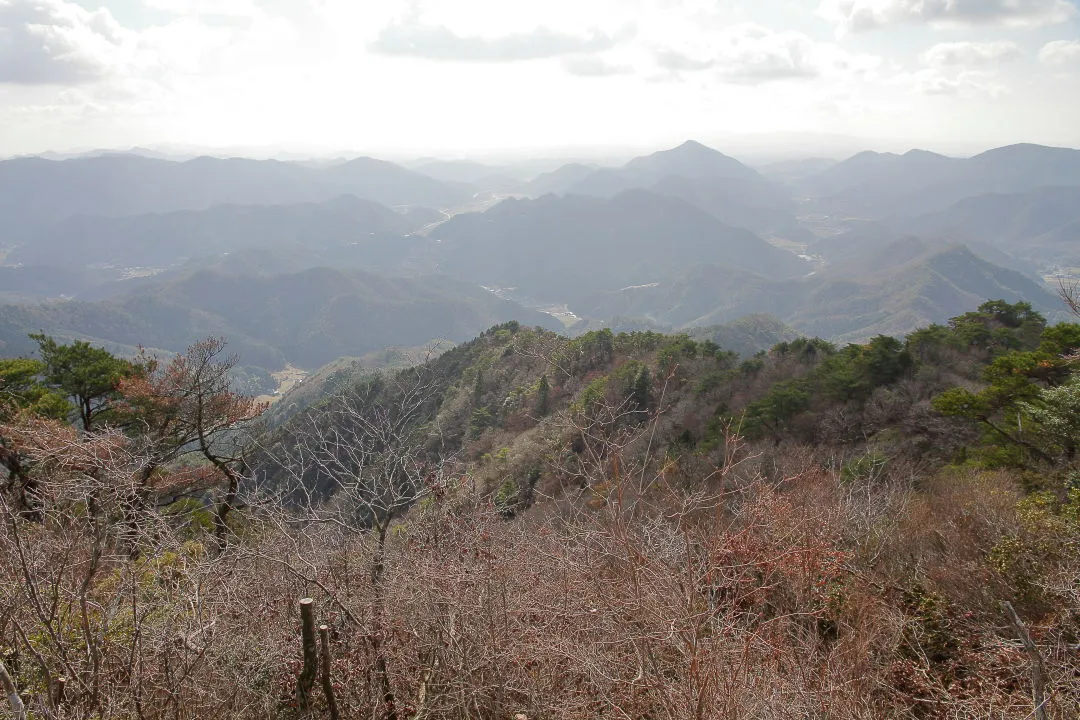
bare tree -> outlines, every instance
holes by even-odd
[[[389,530],[396,519],[427,494],[444,486],[451,461],[436,450],[432,457],[426,448],[433,429],[429,425],[435,401],[436,384],[427,368],[420,366],[390,374],[377,374],[364,383],[330,400],[318,413],[307,413],[287,442],[280,442],[268,451],[283,472],[290,495],[303,497],[309,514],[301,521],[301,533],[330,522],[346,532],[369,533],[374,542],[369,558],[368,581],[371,592],[367,638],[370,644],[385,718],[398,718],[398,705],[391,679],[388,653],[384,650],[388,629],[384,581]],[[298,564],[305,560],[297,553]]]
[[[146,370],[121,383],[129,431],[142,445],[146,461],[138,472],[139,498],[145,497],[151,490],[149,486],[156,469],[185,455],[199,454],[217,473],[217,480],[224,486],[214,509],[214,529],[219,546],[225,543],[228,531],[228,516],[237,503],[241,482],[248,470],[245,454],[249,438],[244,434],[249,425],[266,407],[232,390],[230,374],[237,362],[236,356],[222,357],[226,341],[222,338],[208,338],[191,345],[184,354],[176,356],[164,365],[154,358],[143,358],[140,364]],[[205,492],[206,487],[197,485],[192,489],[197,493]],[[170,499],[177,497],[174,487]]]
[[[82,432],[68,424],[39,418],[21,418],[0,429],[25,458],[35,477],[41,520],[28,518],[15,503],[0,495],[0,633],[8,636],[19,663],[17,676],[35,690],[28,705],[35,717],[191,717],[248,702],[247,696],[237,696],[235,675],[228,677],[236,663],[221,661],[238,646],[214,630],[231,618],[229,595],[239,589],[233,558],[205,552],[204,535],[190,530],[176,516],[151,504],[133,506],[140,470],[150,460],[143,445],[117,429]],[[139,539],[140,557],[133,559],[129,550],[132,528]]]
[[[1058,288],[1058,295],[1074,315],[1080,316],[1080,282],[1076,281],[1068,281],[1064,279],[1059,279]]]
[[[10,621],[23,647],[27,649],[46,688],[51,692],[58,674],[73,681],[73,701],[91,711],[100,710],[106,698],[108,666],[111,660],[106,637],[124,593],[123,582],[104,594],[99,586],[100,578],[117,567],[119,534],[112,519],[123,512],[131,495],[132,471],[141,461],[124,435],[116,431],[81,433],[70,425],[42,419],[26,419],[2,429],[32,464],[44,524],[29,523],[16,507],[0,498],[0,512],[5,520],[0,545],[6,591],[0,595],[14,603]],[[147,515],[138,521],[144,529],[157,518]],[[54,702],[46,697],[46,709]],[[70,642],[73,633],[80,642]]]

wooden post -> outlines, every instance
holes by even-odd
[[[1035,706],[1034,713],[1035,720],[1047,720],[1047,716],[1045,692],[1045,672],[1042,656],[1037,646],[1032,639],[1030,634],[1016,612],[1011,602],[1002,601],[1001,606],[1014,630],[1022,643],[1031,664],[1031,676],[1033,701]]]
[[[297,698],[299,710],[306,712],[310,711],[312,703],[312,692],[318,669],[318,654],[314,614],[314,600],[310,598],[300,599],[303,665],[297,681]]]
[[[0,683],[7,698],[15,720],[25,720],[26,717],[24,704],[12,679],[8,672],[2,659],[0,659]]]
[[[331,658],[329,644],[329,629],[327,625],[320,625],[319,631],[321,650],[321,680],[323,689],[328,705],[331,720],[340,720],[340,716],[333,690],[331,678]]]
[[[59,676],[56,681],[55,696],[55,707],[61,707],[64,701],[67,678],[63,676]]]

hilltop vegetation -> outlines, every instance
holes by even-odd
[[[1080,706],[1075,683],[1080,531],[1076,356],[1080,348],[1080,324],[1049,325],[1030,304],[993,301],[940,325],[841,347],[819,339],[794,338],[747,358],[686,335],[595,330],[573,339],[510,322],[411,368],[346,374],[273,429],[257,427],[257,408],[231,391],[219,343],[199,344],[169,364],[111,362],[88,347],[48,345],[44,361],[4,360],[3,497],[0,610],[17,635],[5,661],[30,707],[63,707],[70,716],[287,717],[328,711],[328,699],[314,682],[321,660],[304,650],[295,603],[310,596],[325,637],[334,705],[342,716],[476,717],[890,717],[1023,716],[1033,711],[1029,663],[998,603],[1008,601],[1031,632],[1045,672],[1041,688],[1052,717],[1067,717]],[[69,414],[84,386],[57,370],[60,357],[100,379],[89,418]]]

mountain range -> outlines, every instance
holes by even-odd
[[[833,166],[824,172],[801,181],[798,185],[800,191],[815,199],[818,207],[824,210],[877,218],[898,216],[912,217],[945,209],[961,200],[982,195],[1022,193],[1049,186],[1080,186],[1080,150],[1020,144],[991,150],[970,158],[953,158],[917,149],[901,155],[864,152]]]
[[[499,298],[476,286],[445,277],[393,278],[360,271],[313,268],[301,272],[264,276],[201,269],[176,281],[164,282],[98,302],[77,301],[0,306],[0,352],[6,356],[29,353],[34,347],[26,333],[43,332],[57,337],[89,339],[110,346],[147,346],[177,352],[207,335],[228,337],[231,352],[238,354],[245,364],[277,370],[287,362],[303,367],[318,367],[340,356],[362,354],[391,346],[416,346],[438,337],[458,341],[468,339],[494,324],[515,320],[531,325],[562,327],[549,316]]]
[[[365,265],[398,265],[408,251],[405,236],[423,226],[427,218],[417,218],[353,196],[344,196],[320,203],[277,205],[219,205],[209,209],[120,216],[78,215],[39,228],[8,254],[7,261],[14,264],[71,266],[104,265],[147,267],[167,267],[198,257],[227,253],[250,247],[282,249],[301,248],[313,255],[346,247],[361,248]]]
[[[537,178],[533,183],[543,180],[542,188],[544,192],[612,197],[631,189],[654,189],[657,184],[677,178],[696,183],[705,182],[714,192],[721,190],[727,202],[752,208],[792,210],[794,206],[789,190],[765,177],[746,165],[720,152],[694,141],[688,141],[677,147],[633,159],[620,168],[591,169],[581,165],[568,165],[545,177]]]
[[[723,323],[754,313],[769,313],[803,334],[857,343],[879,334],[895,335],[905,332],[903,328],[941,322],[989,298],[1027,301],[1050,315],[1060,312],[1058,298],[1036,280],[985,261],[962,245],[942,246],[916,238],[906,238],[885,245],[850,254],[846,261],[804,278],[779,281],[735,271],[718,265],[701,265],[671,282],[595,294],[583,308],[585,315],[644,317],[668,327],[683,329]]]
[[[474,192],[468,187],[441,182],[391,163],[369,158],[316,167],[299,163],[202,157],[180,162],[130,155],[108,155],[59,161],[36,158],[19,158],[0,162],[0,215],[4,220],[0,244],[22,242],[33,228],[80,215],[117,216],[205,209],[224,204],[265,205],[322,202],[347,194],[388,206],[415,205],[441,207],[464,203]]]
[[[641,190],[630,190],[611,198],[548,195],[534,200],[507,200],[485,213],[458,216],[434,230],[431,236],[439,242],[440,270],[484,284],[516,289],[521,294],[541,302],[575,302],[595,292],[656,282],[676,275],[702,263],[719,263],[737,270],[779,279],[797,277],[810,271],[807,264],[791,253],[774,247],[747,230],[723,224],[717,218],[684,201]]]
[[[126,348],[139,343],[176,351],[202,334],[228,335],[246,363],[275,369],[285,362],[306,366],[393,346],[419,345],[435,337],[461,340],[503,319],[561,328],[543,307],[578,328],[614,326],[692,329],[764,312],[800,332],[853,341],[881,333],[896,334],[959,314],[988,299],[1025,300],[1051,315],[1059,303],[1038,276],[1080,264],[1080,151],[1025,145],[995,149],[972,158],[954,158],[919,150],[900,155],[865,152],[840,162],[812,158],[757,170],[693,140],[614,167],[539,162],[502,165],[428,159],[406,167],[368,158],[317,163],[200,158],[184,161],[108,153],[65,160],[22,158],[0,162],[0,301],[0,337],[7,355],[31,350],[24,333],[42,330],[64,337],[84,337]]]
[[[1030,259],[1066,266],[1080,266],[1080,183],[1072,186],[1046,186],[1019,193],[996,193],[963,199],[944,210],[920,216],[902,224],[904,231],[928,237],[945,237],[955,241],[979,241]]]

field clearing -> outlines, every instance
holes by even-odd
[[[565,327],[569,328],[578,322],[580,318],[570,311],[567,304],[542,308],[541,311],[559,320]]]
[[[291,364],[287,364],[285,368],[270,375],[277,381],[277,387],[273,394],[263,395],[256,398],[257,402],[273,404],[276,402],[290,390],[308,377],[309,372],[296,367]]]
[[[798,242],[775,236],[770,236],[762,238],[767,242],[775,247],[792,252],[797,255],[801,255],[805,253],[807,246],[805,242]]]

